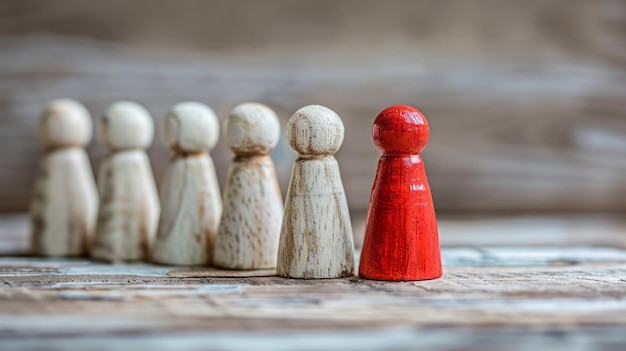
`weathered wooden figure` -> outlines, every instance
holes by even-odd
[[[203,265],[211,263],[215,238],[222,209],[221,197],[214,164],[209,154],[218,142],[219,134],[219,121],[213,110],[206,105],[196,102],[183,102],[174,106],[163,121],[161,137],[163,142],[173,153],[161,183],[161,206],[162,210],[157,233],[152,252],[153,261],[164,264],[185,265]]]
[[[260,269],[276,267],[278,248],[283,212],[282,195],[278,184],[273,162],[269,155],[278,142],[280,135],[280,123],[275,113],[267,106],[256,103],[245,103],[234,108],[224,123],[224,130],[226,142],[236,155],[229,169],[225,187],[224,208],[219,227],[214,256],[214,265],[231,269]]]
[[[88,254],[89,244],[94,229],[98,205],[98,197],[92,170],[84,148],[92,138],[92,122],[90,114],[84,106],[76,101],[68,99],[60,99],[51,102],[42,114],[38,128],[39,138],[46,151],[39,165],[31,207],[31,249],[33,254],[44,256],[81,256]]]
[[[139,104],[128,101],[120,101],[111,105],[100,121],[98,133],[100,143],[110,151],[101,164],[98,176],[98,186],[100,194],[100,207],[92,251],[92,258],[108,261],[130,261],[148,259],[149,248],[155,235],[160,208],[154,178],[149,160],[144,150],[152,143],[154,131],[153,121],[147,110]]]
[[[354,254],[352,230],[346,199],[337,161],[333,155],[342,145],[344,134],[344,126],[339,116],[328,108],[317,105],[310,105],[300,109],[289,119],[287,127],[287,136],[289,144],[299,154],[293,168],[287,195],[280,240],[277,270],[277,274],[284,277],[308,279],[323,278],[337,278],[354,276]]]
[[[431,193],[422,158],[419,154],[426,146],[429,136],[429,125],[424,115],[418,110],[410,106],[399,105],[388,107],[378,115],[373,125],[373,138],[376,145],[382,152],[372,190],[366,222],[366,226],[360,261],[359,274],[362,278],[378,280],[399,281],[421,280],[438,278],[442,275],[442,271],[437,224]]]

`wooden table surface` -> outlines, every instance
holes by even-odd
[[[143,350],[199,350],[203,349],[268,350],[373,350],[377,349],[476,350],[626,350],[626,222],[609,216],[502,217],[475,219],[440,219],[440,227],[443,246],[444,277],[436,280],[417,282],[377,282],[354,278],[335,280],[291,280],[273,276],[271,271],[249,272],[224,271],[207,268],[180,268],[142,264],[110,265],[82,259],[40,259],[23,255],[29,225],[24,215],[4,215],[0,220],[0,350]],[[354,232],[360,230],[358,220]]]

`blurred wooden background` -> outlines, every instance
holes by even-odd
[[[298,107],[315,102],[337,110],[346,125],[346,139],[338,157],[351,209],[365,210],[379,153],[371,142],[371,123],[378,112],[389,104],[409,103],[423,110],[431,122],[431,142],[423,154],[438,211],[482,210],[487,211],[585,211],[626,210],[626,2],[571,0],[485,1],[371,1],[367,0],[323,1],[192,1],[0,0],[0,210],[24,210],[28,206],[34,174],[41,151],[34,130],[42,107],[52,98],[69,97],[82,101],[98,119],[108,104],[121,98],[144,104],[159,122],[172,104],[185,100],[197,100],[211,105],[222,118],[236,103],[252,100],[263,102],[277,110],[283,123]],[[273,155],[284,190],[290,171],[293,153],[283,140]],[[149,151],[158,180],[169,155],[157,138]],[[231,153],[222,143],[213,153],[223,182]],[[96,169],[104,152],[95,142],[88,148]]]

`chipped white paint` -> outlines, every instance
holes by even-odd
[[[294,165],[288,190],[280,240],[277,271],[279,276],[308,279],[315,278],[336,278],[352,276],[354,272],[354,255],[352,229],[344,190],[337,162],[333,155],[343,143],[344,127],[339,115],[327,108],[316,104],[300,108],[288,121],[287,136],[290,145],[299,155]]]
[[[109,288],[113,286],[122,287],[129,284],[122,284],[118,282],[112,281],[95,281],[97,280],[91,281],[73,281],[59,282],[48,285],[42,286],[38,286],[39,288],[46,289],[65,289],[95,287],[105,287]],[[137,288],[134,284],[132,288]]]
[[[243,286],[236,284],[208,284],[200,287],[196,286],[191,287],[171,285],[167,286],[158,285],[152,286],[147,285],[140,288],[132,285],[125,289],[116,291],[109,290],[111,287],[104,285],[107,290],[103,291],[65,290],[60,292],[60,298],[68,300],[117,301],[130,300],[139,297],[145,298],[160,297],[193,296],[213,294],[220,294],[237,293],[243,291]],[[87,285],[85,287],[93,288],[93,286]]]
[[[155,295],[172,293],[173,294],[211,293],[234,292],[238,292],[243,291],[243,287],[239,284],[208,284],[204,285],[190,284],[150,284],[130,282],[104,281],[77,281],[73,282],[61,282],[37,287],[41,289],[58,290],[62,289],[69,291],[83,290],[85,288],[95,288],[99,287],[110,290],[119,288],[119,289],[132,294],[154,293]]]
[[[163,143],[169,147],[173,153],[161,183],[161,204],[162,210],[157,234],[152,251],[152,260],[159,263],[181,265],[203,265],[211,263],[214,244],[222,208],[222,202],[214,164],[209,152],[217,143],[219,135],[219,123],[216,115],[208,106],[194,102],[185,102],[175,105],[163,121],[162,132]]]
[[[460,266],[493,267],[537,267],[555,265],[574,265],[582,261],[593,262],[626,262],[626,254],[623,250],[611,248],[577,247],[554,248],[540,247],[536,248],[522,247],[481,247],[479,248],[447,248],[442,251],[442,257],[443,265],[447,267]]]
[[[39,135],[41,143],[48,149],[39,164],[31,206],[31,250],[33,254],[45,256],[81,256],[87,254],[94,229],[98,205],[98,197],[92,170],[84,147],[90,142],[92,135],[92,127],[91,116],[85,107],[77,101],[66,99],[52,101],[44,111],[39,124]]]
[[[275,113],[269,107],[256,103],[244,103],[234,108],[224,123],[224,131],[226,142],[235,154],[227,176],[224,199],[224,210],[220,222],[214,255],[214,265],[231,269],[260,269],[276,267],[278,248],[283,212],[283,202],[273,162],[269,154],[276,145],[280,136],[280,123]]]
[[[127,276],[150,277],[164,277],[172,269],[169,267],[155,266],[153,265],[140,263],[126,264],[117,264],[113,265],[105,264],[98,264],[94,263],[86,266],[75,266],[59,269],[57,274],[70,276],[87,275],[99,275]]]
[[[7,267],[16,267],[16,271],[8,271],[0,272],[0,277],[23,276],[50,276],[54,275],[59,276],[94,276],[111,275],[116,276],[120,275],[129,276],[160,277],[166,277],[172,268],[141,263],[119,264],[112,265],[104,263],[84,261],[67,261],[59,260],[38,262],[34,262],[30,260],[11,260],[9,261],[0,261],[0,265]]]
[[[207,284],[202,286],[184,287],[174,286],[170,285],[169,287],[150,287],[144,290],[136,290],[132,292],[133,295],[138,296],[174,296],[195,295],[212,294],[235,293],[244,291],[243,286],[236,284]]]
[[[142,106],[133,102],[123,101],[112,104],[101,119],[99,132],[100,142],[109,149],[109,153],[99,167],[98,185],[101,198],[97,226],[92,249],[92,257],[107,261],[130,261],[147,259],[150,246],[155,234],[160,209],[153,175],[149,160],[144,150],[152,141],[153,133],[153,124],[151,116]]]

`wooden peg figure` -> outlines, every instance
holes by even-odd
[[[283,204],[273,162],[269,155],[278,142],[280,135],[280,123],[275,113],[267,106],[256,103],[245,103],[234,108],[224,123],[224,131],[227,144],[234,152],[235,156],[229,170],[225,186],[224,209],[220,222],[214,254],[214,265],[230,269],[260,269],[276,267],[278,248],[283,212]]]
[[[42,114],[39,124],[39,137],[46,150],[38,169],[31,209],[32,230],[31,237],[31,250],[34,255],[49,256],[82,256],[88,254],[89,244],[95,226],[98,204],[98,196],[91,166],[84,148],[92,138],[92,123],[90,114],[84,106],[76,101],[68,99],[59,99],[51,102]]]
[[[360,261],[359,274],[362,278],[377,280],[398,281],[424,280],[437,278],[442,275],[442,271],[437,224],[431,193],[422,158],[419,154],[426,146],[429,136],[429,125],[424,115],[418,110],[410,106],[398,105],[389,107],[381,112],[375,120],[373,127],[373,138],[376,145],[382,152],[371,194]]]
[[[337,161],[333,156],[342,145],[344,134],[344,127],[340,118],[336,113],[325,107],[317,105],[310,105],[300,109],[289,119],[287,127],[287,137],[290,145],[299,155],[294,164],[287,195],[280,240],[277,270],[279,276],[304,279],[349,277],[354,275],[354,266],[353,239],[349,212]]]
[[[119,101],[109,107],[100,121],[98,133],[100,143],[110,151],[101,163],[98,176],[98,186],[100,194],[100,207],[92,251],[92,257],[109,262],[142,260],[148,257],[149,249],[155,234],[160,208],[153,174],[145,149],[152,143],[154,131],[153,121],[147,110],[139,104],[128,101]]]
[[[214,111],[207,106],[197,102],[183,102],[174,106],[163,121],[161,134],[163,143],[170,148],[173,153],[161,183],[161,216],[152,254],[153,261],[164,264],[181,265],[205,265],[211,263],[214,244],[222,208],[222,202],[214,164],[209,152],[216,146],[219,136],[219,123]]]

